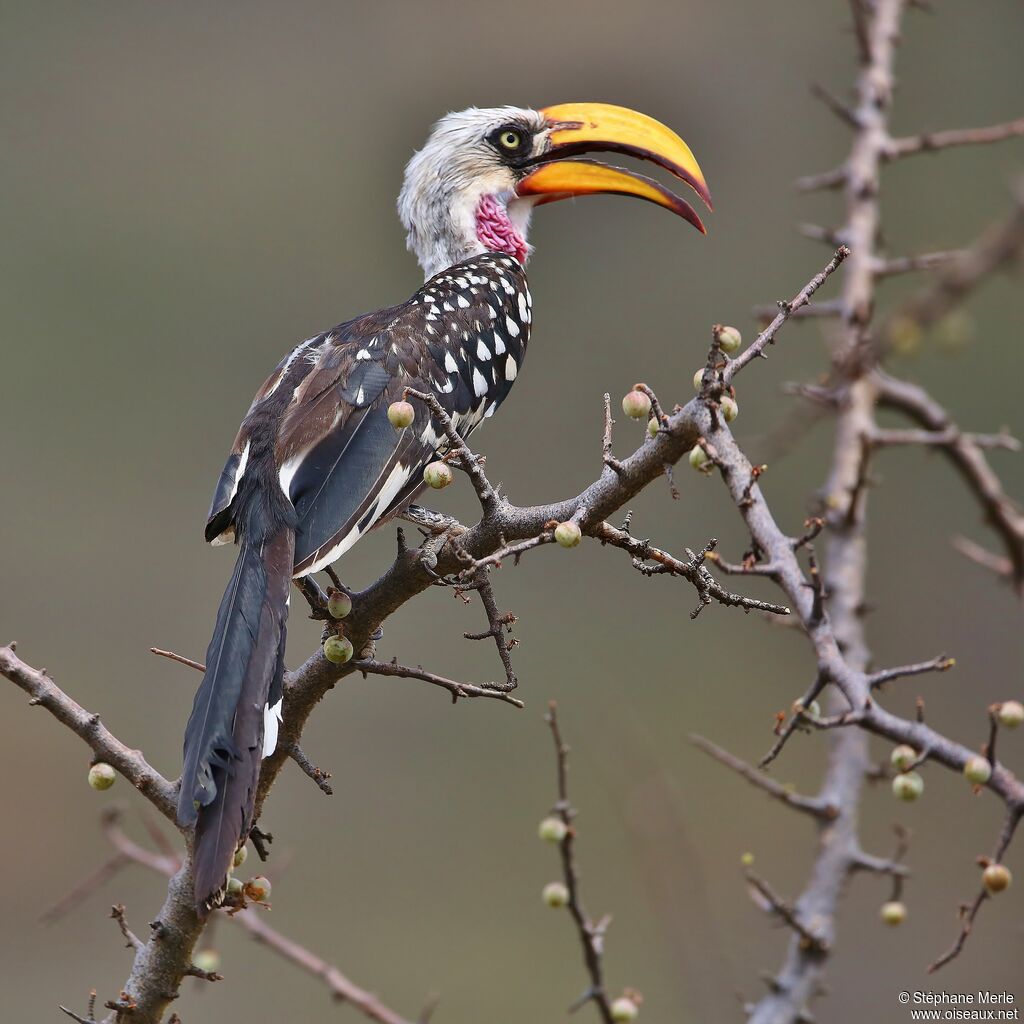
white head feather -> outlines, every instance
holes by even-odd
[[[515,187],[522,174],[506,161],[493,144],[493,133],[507,125],[521,127],[531,135],[533,154],[547,146],[547,122],[540,112],[526,108],[501,107],[483,109],[473,108],[445,116],[434,127],[424,147],[414,154],[406,168],[404,182],[398,201],[398,213],[407,233],[407,247],[415,254],[427,278],[487,248],[477,236],[476,211],[483,196],[491,195],[505,210],[525,243],[534,199],[516,197]]]

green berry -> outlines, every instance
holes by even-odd
[[[248,854],[247,847],[243,845],[237,849],[233,857],[232,866],[236,869],[243,864],[247,858]]]
[[[196,968],[207,973],[211,973],[215,972],[219,969],[221,960],[218,952],[211,949],[206,949],[197,953],[194,958],[193,963]]]
[[[984,757],[976,755],[968,759],[963,768],[963,774],[968,781],[974,784],[983,785],[988,782],[991,776],[991,766],[988,760]]]
[[[754,854],[748,851],[741,854],[740,862],[742,866],[748,868],[754,865],[755,859]]]
[[[906,772],[916,760],[918,755],[916,750],[908,745],[903,744],[895,747],[891,753],[890,758],[891,763],[898,772]]]
[[[388,409],[387,415],[390,422],[395,429],[403,429],[409,427],[413,422],[415,418],[415,411],[413,406],[409,402],[403,401],[399,401],[391,404]]]
[[[659,432],[661,426],[656,417],[652,417],[648,420],[647,431],[651,437],[655,437]]]
[[[924,782],[919,773],[912,771],[896,776],[892,781],[892,792],[899,799],[906,802],[916,801],[922,794],[924,790]]]
[[[346,592],[335,590],[331,594],[328,600],[328,613],[333,619],[338,620],[345,618],[352,611],[352,601],[350,596]]]
[[[247,897],[257,902],[264,902],[269,898],[271,891],[271,884],[269,880],[262,876],[255,876],[247,881],[244,886],[244,892]]]
[[[890,344],[899,355],[906,356],[914,356],[920,348],[923,336],[923,332],[919,323],[912,316],[900,315],[891,319],[888,328],[888,339]]]
[[[102,762],[98,762],[90,767],[88,774],[88,782],[91,787],[96,790],[101,791],[109,789],[114,783],[116,779],[116,773],[112,766]]]
[[[695,372],[693,379],[694,390],[700,393],[703,383],[704,368],[702,367]]]
[[[353,647],[350,641],[345,637],[332,635],[324,641],[323,650],[325,658],[333,664],[345,664],[353,655]]]
[[[735,327],[725,326],[720,329],[718,337],[719,345],[724,352],[728,354],[732,354],[739,350],[742,344],[742,337],[740,332]]]
[[[948,352],[957,352],[973,342],[976,332],[976,328],[974,320],[971,315],[962,310],[955,310],[941,319],[933,328],[936,340],[939,346]]]
[[[626,1024],[633,1021],[638,1017],[639,1009],[635,1001],[629,998],[624,996],[616,999],[611,1005],[611,1015],[613,1020],[619,1024]]]
[[[547,884],[542,891],[542,899],[547,906],[554,908],[561,908],[567,906],[569,901],[569,893],[568,889],[564,883],[556,881]]]
[[[724,418],[727,422],[731,422],[737,418],[739,410],[737,402],[731,397],[723,394],[719,400],[719,404]]]
[[[688,458],[690,466],[696,470],[702,470],[710,463],[710,458],[701,446],[697,444],[689,453]]]
[[[538,829],[539,838],[547,842],[554,843],[559,843],[564,839],[568,832],[568,828],[564,822],[559,818],[550,816],[543,819],[540,823]]]
[[[450,485],[453,481],[453,473],[450,467],[446,464],[438,460],[427,465],[423,474],[425,482],[432,488],[437,489],[441,489]]]
[[[624,413],[634,419],[649,417],[651,409],[651,400],[645,392],[635,389],[628,392],[622,399],[622,408]]]
[[[244,885],[243,883],[239,878],[231,877],[227,880],[226,892],[228,896],[239,896],[243,893]]]
[[[1010,729],[1014,729],[1024,723],[1024,705],[1015,700],[1010,700],[1002,703],[999,708],[997,715],[1001,725]]]
[[[883,921],[888,925],[894,927],[901,925],[904,921],[907,915],[907,911],[906,907],[901,901],[893,901],[885,902],[881,908],[880,915]]]
[[[983,885],[987,892],[994,894],[1002,891],[1008,888],[1012,881],[1012,876],[1009,870],[1002,864],[994,863],[988,865],[983,872]]]
[[[558,544],[566,548],[571,548],[577,546],[580,542],[582,535],[580,528],[575,522],[567,521],[557,525],[554,532],[555,539]]]

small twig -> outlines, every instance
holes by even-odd
[[[617,473],[621,472],[621,462],[615,458],[612,452],[612,428],[615,421],[612,416],[610,394],[606,392],[603,397],[604,403],[604,429],[602,443],[602,463]]]
[[[690,734],[690,741],[698,748],[777,800],[794,809],[820,819],[829,820],[834,819],[838,813],[836,808],[818,798],[795,793],[788,787],[777,782],[754,767],[711,741],[697,734]]]
[[[512,705],[518,708],[524,708],[523,702],[510,696],[508,683],[493,682],[481,685],[457,681],[426,671],[420,665],[414,668],[400,664],[396,660],[385,662],[369,659],[352,661],[353,668],[365,675],[369,674],[417,679],[448,690],[454,704],[460,698],[490,697]]]
[[[778,738],[766,755],[758,763],[758,768],[763,769],[767,767],[778,757],[791,737],[800,725],[809,718],[808,708],[820,695],[826,684],[826,679],[823,673],[819,673],[815,680],[807,691],[794,707],[794,713],[785,722],[784,713],[780,713],[780,717],[777,727]]]
[[[838,318],[842,315],[843,309],[841,302],[837,300],[831,300],[807,305],[791,312],[790,319],[797,321],[804,321],[814,319]],[[787,304],[781,301],[773,305],[758,305],[753,308],[752,315],[761,322],[770,322]]]
[[[966,249],[930,252],[911,256],[878,258],[873,262],[873,271],[876,277],[887,277],[911,272],[924,271],[942,267],[963,258],[967,253]]]
[[[756,900],[763,908],[775,914],[800,937],[801,943],[806,950],[825,952],[828,948],[828,942],[821,936],[817,935],[801,921],[797,910],[779,897],[762,878],[747,869],[744,874],[753,891],[752,895],[760,896],[760,900]]]
[[[875,447],[916,446],[947,447],[962,439],[968,444],[987,450],[998,449],[1016,452],[1021,450],[1021,442],[1008,433],[989,434],[963,433],[953,426],[942,430],[886,429],[878,428],[870,434],[870,443]]]
[[[980,447],[957,429],[949,414],[919,386],[878,373],[879,395],[881,403],[905,414],[929,431],[944,433],[953,431],[955,438],[938,449],[944,452],[981,505],[994,529],[999,533],[1013,566],[1014,580],[1019,590],[1024,588],[1024,513],[1005,493],[1001,481],[986,459]]]
[[[206,665],[170,651],[154,647],[150,647],[150,652],[158,656],[163,657],[182,664],[201,672],[206,672]]]
[[[954,667],[956,663],[955,659],[941,655],[927,661],[895,667],[877,671],[867,676],[866,681],[871,689],[878,688],[895,679],[923,674],[931,672],[944,672]]]
[[[1012,121],[984,127],[946,130],[890,139],[885,149],[885,159],[889,160],[898,159],[924,152],[932,152],[952,147],[991,144],[1024,134],[1024,117]]]
[[[332,777],[330,773],[323,770],[311,762],[298,743],[284,743],[283,748],[289,756],[299,767],[317,786],[324,794],[329,796],[333,795],[333,790],[328,781]]]
[[[799,232],[805,237],[822,243],[834,249],[845,243],[842,233],[838,230],[811,223],[803,223],[798,226]]]
[[[121,903],[111,906],[110,917],[116,921],[122,934],[126,941],[127,948],[131,948],[137,952],[143,948],[144,944],[130,929],[127,924],[125,916],[125,908]]]
[[[580,882],[575,860],[574,845],[576,834],[573,823],[576,813],[568,798],[568,749],[563,740],[557,718],[557,703],[550,700],[548,711],[545,715],[555,747],[557,788],[558,798],[553,811],[566,826],[565,834],[559,844],[564,882],[569,894],[567,908],[575,923],[589,980],[588,989],[574,1007],[593,1001],[604,1024],[613,1024],[611,1006],[605,988],[603,969],[603,954],[604,936],[609,919],[594,923],[585,912],[580,895]]]
[[[742,608],[746,611],[757,610],[779,615],[789,615],[789,609],[784,606],[732,593],[722,588],[702,563],[717,543],[714,539],[699,553],[688,552],[689,557],[687,561],[676,558],[667,552],[612,526],[605,521],[588,528],[587,533],[602,543],[623,549],[633,556],[633,566],[644,574],[650,576],[664,573],[683,577],[696,587],[701,598],[701,608],[712,600],[726,606]],[[648,560],[657,563],[653,567],[644,565]]]
[[[850,249],[843,244],[836,251],[829,263],[804,286],[790,302],[780,304],[778,313],[769,325],[762,331],[751,345],[734,359],[729,362],[722,372],[723,385],[728,386],[739,372],[752,360],[759,357],[767,346],[774,343],[775,335],[792,314],[807,304],[813,295],[850,254]]]
[[[476,570],[473,576],[473,585],[480,598],[488,620],[488,630],[481,633],[467,632],[463,634],[466,639],[477,640],[492,638],[506,674],[506,684],[509,691],[518,687],[518,680],[511,663],[510,652],[518,642],[510,636],[506,641],[506,633],[511,634],[511,628],[517,617],[510,613],[501,613],[498,609],[488,571],[482,568]]]
[[[62,1012],[79,1024],[97,1024],[95,1017],[95,1006],[97,998],[97,993],[95,989],[90,991],[86,1014],[84,1017],[79,1015],[62,1005],[58,1007]]]
[[[968,538],[960,536],[954,536],[951,541],[952,545],[960,554],[998,576],[1010,581],[1014,580],[1014,565],[1011,559],[991,553],[986,549]]]
[[[855,110],[847,103],[841,100],[823,85],[817,82],[812,82],[810,88],[811,94],[818,99],[833,113],[842,121],[850,127],[856,130],[862,128],[861,119]]]
[[[817,191],[842,188],[847,182],[848,174],[847,166],[840,166],[823,172],[802,176],[796,180],[795,186],[798,191],[807,193]]]

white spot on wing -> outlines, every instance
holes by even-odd
[[[488,387],[486,380],[477,368],[473,369],[473,380],[474,392],[478,397],[482,397],[487,393]]]
[[[505,376],[507,381],[512,382],[516,379],[518,368],[516,361],[510,354],[506,360],[505,369]]]
[[[241,453],[239,462],[236,470],[230,498],[228,504],[235,497],[246,468],[250,450],[250,442],[247,441]]]

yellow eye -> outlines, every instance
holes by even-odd
[[[511,130],[504,130],[499,137],[499,142],[502,148],[511,151],[517,150],[522,145],[522,139],[519,133]]]

